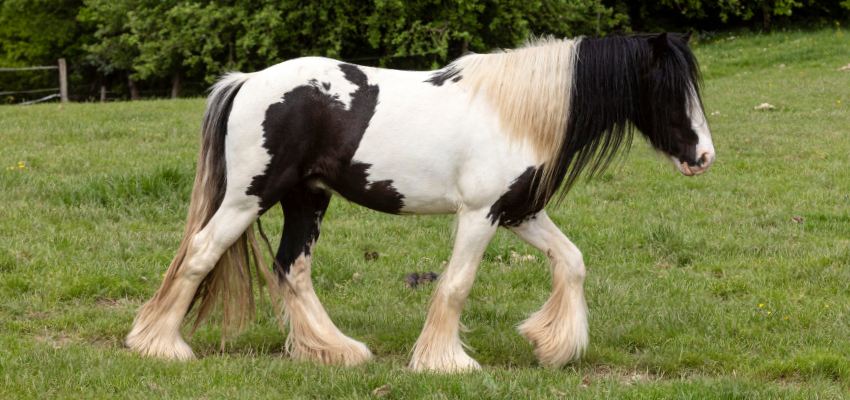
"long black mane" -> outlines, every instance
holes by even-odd
[[[687,44],[690,35],[626,34],[601,38],[583,38],[578,45],[569,116],[565,140],[555,161],[557,165],[551,181],[545,191],[548,199],[561,187],[557,202],[561,201],[584,171],[588,178],[598,176],[611,164],[620,149],[629,149],[636,126],[656,148],[663,151],[675,148],[677,139],[670,132],[669,123],[676,112],[666,105],[677,104],[684,108],[690,101],[699,100],[699,92],[702,82],[697,61]],[[667,41],[667,46],[655,46],[658,38]]]

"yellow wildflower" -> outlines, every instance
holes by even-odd
[[[770,315],[771,315],[771,311],[768,311],[767,314]]]

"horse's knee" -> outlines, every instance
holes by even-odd
[[[556,252],[552,250],[549,251],[549,256],[555,265],[560,265],[560,267],[556,273],[562,274],[569,279],[578,279],[583,280],[586,275],[586,267],[583,258],[582,252],[574,245],[570,242],[567,242]]]
[[[584,279],[586,275],[586,267],[584,262],[582,253],[576,248],[572,253],[571,257],[569,257],[567,262],[568,266],[568,273],[571,277],[575,278]]]

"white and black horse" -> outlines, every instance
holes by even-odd
[[[363,67],[323,58],[297,58],[255,73],[230,73],[214,85],[203,121],[199,159],[184,241],[157,294],[141,309],[126,340],[129,347],[143,354],[188,360],[194,353],[181,337],[181,322],[194,305],[198,322],[208,315],[213,303],[223,303],[229,323],[240,324],[253,305],[249,259],[262,263],[252,224],[278,202],[283,208],[285,222],[274,275],[262,266],[264,279],[275,283],[291,322],[287,345],[294,358],[352,365],[372,358],[367,346],[339,332],[321,305],[311,283],[311,254],[319,236],[321,222],[333,193],[373,210],[396,214],[457,214],[458,224],[452,257],[436,288],[425,326],[415,346],[410,366],[414,370],[456,371],[478,368],[478,363],[465,353],[459,336],[460,316],[486,246],[501,225],[550,257],[553,291],[546,304],[519,327],[543,365],[560,366],[580,356],[589,341],[583,286],[585,266],[581,253],[548,217],[543,207],[559,192],[562,197],[583,171],[591,176],[605,168],[620,147],[629,146],[634,127],[659,151],[665,153],[685,176],[703,174],[716,156],[699,95],[699,68],[687,44],[691,34],[680,36],[665,33],[568,40],[538,39],[517,50],[464,56],[438,72],[412,72]]]

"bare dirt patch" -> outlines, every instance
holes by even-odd
[[[65,332],[50,332],[35,336],[35,341],[37,342],[44,343],[56,349],[60,349],[66,346],[66,345],[75,341],[75,339],[72,335]]]
[[[100,308],[106,309],[119,308],[126,308],[127,306],[126,301],[117,299],[101,298],[97,298],[96,305]]]
[[[33,320],[43,320],[48,318],[48,314],[44,313],[36,312],[30,312],[26,314],[26,318]]]
[[[656,374],[649,371],[642,371],[631,369],[613,368],[606,365],[600,365],[595,367],[592,373],[584,377],[581,382],[581,387],[586,387],[598,382],[610,380],[614,380],[624,385],[628,385],[653,382],[663,379],[663,375]]]

